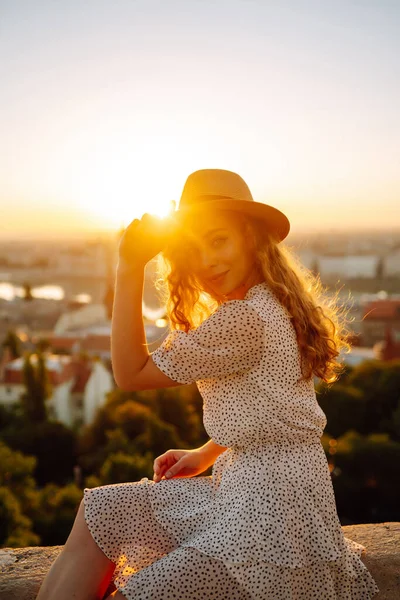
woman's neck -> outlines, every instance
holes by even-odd
[[[244,299],[249,289],[258,284],[264,282],[264,277],[259,273],[254,273],[252,272],[243,282],[228,294],[226,296],[226,300],[239,299]]]

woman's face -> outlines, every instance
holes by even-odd
[[[183,248],[184,259],[191,272],[205,291],[217,299],[225,298],[230,299],[243,298],[249,288],[262,280],[257,270],[249,244],[249,237],[246,233],[247,229],[240,214],[236,218],[221,211],[215,211],[210,215],[198,214],[190,219],[186,232]]]

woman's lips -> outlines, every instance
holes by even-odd
[[[212,281],[213,283],[222,281],[222,280],[227,273],[229,271],[225,271],[227,272],[222,273],[214,278],[210,279],[211,283]]]

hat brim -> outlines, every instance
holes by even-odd
[[[262,219],[265,223],[267,230],[275,235],[280,243],[286,238],[290,230],[290,224],[289,220],[284,213],[274,207],[259,202],[231,199],[216,199],[195,203],[187,207],[183,207],[175,211],[175,215],[184,217],[199,212],[207,212],[219,209],[222,210],[232,210],[249,214],[250,216]]]

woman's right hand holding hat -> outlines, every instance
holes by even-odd
[[[119,261],[118,268],[126,272],[135,271],[139,269],[143,269],[147,263],[162,250],[174,234],[176,222],[174,216],[175,206],[175,202],[171,200],[171,206],[170,211],[167,217],[163,218],[146,213],[139,219],[134,219],[125,230],[119,242]]]

